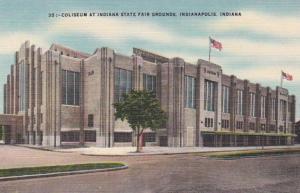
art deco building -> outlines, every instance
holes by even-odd
[[[196,64],[189,63],[180,58],[168,58],[141,49],[133,48],[133,56],[124,56],[109,48],[97,48],[93,54],[88,54],[59,45],[54,44],[45,52],[26,41],[15,55],[15,64],[11,66],[11,72],[4,87],[4,114],[0,115],[0,125],[5,125],[5,143],[22,143],[49,146],[57,146],[71,144],[106,147],[135,145],[135,135],[127,123],[115,119],[114,114],[115,110],[112,104],[121,100],[124,93],[128,93],[132,89],[144,89],[153,91],[161,102],[161,106],[168,116],[167,125],[154,132],[148,129],[143,137],[145,145],[170,146],[178,147],[185,146],[237,146],[278,145],[293,144],[294,137],[295,109],[295,96],[289,94],[288,90],[280,87],[273,89],[229,75],[223,74],[221,66],[199,59]]]

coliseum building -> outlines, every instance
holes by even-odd
[[[295,107],[295,96],[289,94],[288,90],[280,87],[274,90],[235,76],[223,74],[221,66],[199,59],[196,64],[189,63],[180,58],[169,58],[134,47],[132,56],[124,56],[109,48],[97,48],[93,54],[88,54],[65,47],[54,43],[45,53],[27,40],[15,54],[15,64],[11,65],[11,71],[4,86],[4,114],[0,114],[0,123],[4,128],[4,142],[10,144],[21,143],[48,146],[58,146],[72,144],[106,147],[135,145],[135,135],[126,122],[115,121],[113,103],[122,100],[123,94],[128,92],[132,89],[145,89],[153,91],[161,103],[162,109],[168,114],[168,120],[166,125],[155,132],[147,130],[143,137],[145,145],[168,146],[176,147],[189,146],[244,146],[267,145],[284,145],[293,144],[294,139]]]

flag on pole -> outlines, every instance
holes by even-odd
[[[288,80],[288,81],[292,81],[293,80],[293,76],[290,74],[286,73],[282,71],[282,78]]]
[[[218,49],[220,51],[221,51],[223,47],[222,48],[222,43],[211,38],[210,39],[210,47],[212,47]]]

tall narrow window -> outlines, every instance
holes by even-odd
[[[79,105],[79,98],[80,90],[79,92],[80,86],[80,76],[79,72],[75,72],[64,70],[62,70],[62,104],[71,105]]]
[[[243,90],[237,90],[237,97],[236,104],[237,102],[236,107],[236,114],[241,115],[243,115]]]
[[[195,78],[190,76],[185,76],[185,107],[190,108],[195,108]]]
[[[204,109],[207,111],[215,111],[215,100],[216,92],[215,94],[216,90],[215,92],[216,87],[216,83],[212,81],[206,80],[205,81],[204,99]]]
[[[143,74],[143,88],[148,91],[150,91],[154,93],[156,96],[156,88],[157,90],[156,83],[156,76],[153,75]]]
[[[125,94],[129,93],[132,89],[132,72],[130,71],[118,68],[115,68],[115,102],[119,102],[123,100],[124,94]]]
[[[222,86],[222,112],[225,113],[229,113],[229,87],[225,86]]]
[[[265,118],[266,116],[265,109],[266,111],[266,97],[265,96],[261,96],[261,118]]]
[[[287,109],[286,106],[287,108],[286,103],[287,105],[286,101],[282,100],[280,100],[280,108],[281,120],[284,121],[286,120]]]
[[[88,127],[94,127],[94,115],[93,114],[89,114],[88,117]]]
[[[256,97],[255,93],[250,93],[250,116],[255,117],[255,105]]]

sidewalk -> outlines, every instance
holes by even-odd
[[[248,150],[262,149],[262,147],[261,146],[249,147],[160,147],[154,146],[156,147],[143,147],[143,149],[141,153],[136,153],[136,147],[115,147],[109,148],[93,147],[89,147],[61,149],[55,149],[52,151],[61,152],[75,152],[79,153],[83,155],[104,156],[120,156],[124,155],[128,156],[139,155],[158,155],[181,154],[187,153],[204,152],[210,152],[225,151]],[[288,146],[265,146],[264,149],[283,149],[300,148],[300,144],[296,144],[298,145]]]

